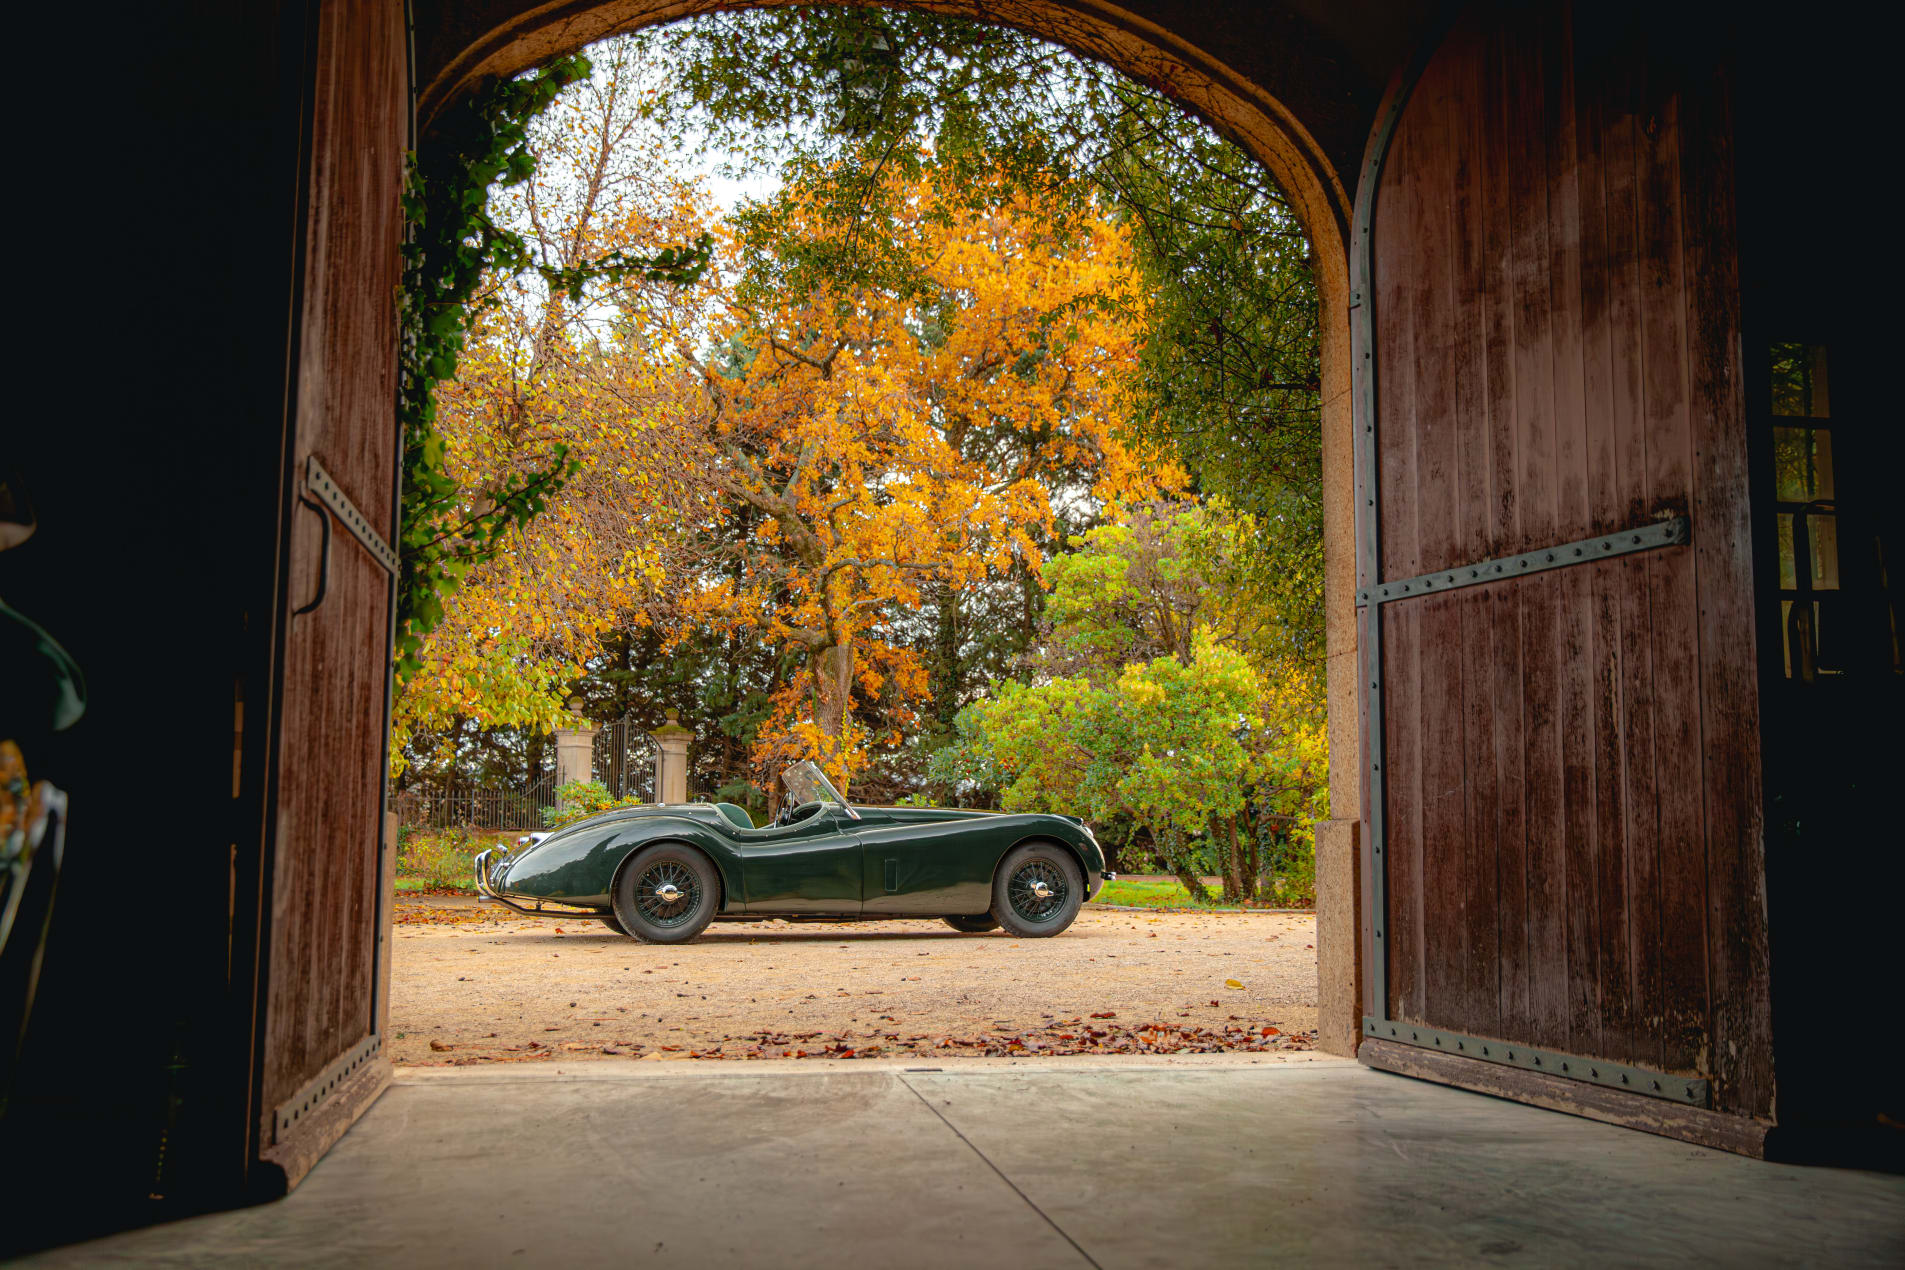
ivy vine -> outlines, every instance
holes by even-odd
[[[425,159],[411,154],[402,205],[408,225],[399,304],[400,351],[397,410],[403,446],[396,659],[399,681],[418,671],[423,640],[443,618],[445,601],[472,569],[497,555],[508,533],[540,513],[575,468],[564,446],[556,445],[543,469],[511,474],[486,489],[461,486],[446,467],[444,442],[436,426],[436,387],[454,376],[473,320],[485,303],[474,300],[480,288],[534,270],[548,286],[577,302],[592,279],[617,283],[632,276],[685,287],[700,277],[712,256],[712,236],[645,255],[618,251],[580,267],[564,269],[538,264],[522,235],[493,221],[488,214],[489,192],[526,181],[535,170],[529,127],[565,88],[590,74],[590,61],[579,53],[483,87],[437,129]]]

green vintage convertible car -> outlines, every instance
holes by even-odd
[[[1077,817],[926,808],[851,806],[814,763],[803,760],[782,774],[792,800],[774,824],[756,829],[744,809],[729,803],[654,805],[610,810],[523,845],[514,854],[502,846],[475,857],[476,886],[481,896],[532,916],[577,918],[581,909],[624,934],[655,943],[687,943],[714,921],[781,919],[825,921],[937,917],[961,932],[978,933],[1001,927],[1020,938],[1061,933],[1107,878],[1104,856],[1089,827]]]

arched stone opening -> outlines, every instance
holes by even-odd
[[[1340,174],[1355,158],[1344,147],[1360,144],[1363,117],[1354,104],[1360,88],[1335,59],[1285,50],[1283,96],[1157,22],[1095,0],[925,0],[898,6],[1011,26],[1095,59],[1171,95],[1259,160],[1288,195],[1312,240],[1320,299],[1322,444],[1332,821],[1318,836],[1319,951],[1324,981],[1321,1038],[1326,1047],[1349,1053],[1358,1035],[1360,1004],[1356,998],[1357,892],[1354,831],[1362,796],[1356,679],[1348,239],[1353,195]],[[416,31],[418,118],[424,147],[432,126],[479,82],[516,72],[610,36],[703,13],[765,7],[785,0],[711,4],[694,0],[596,0],[539,6],[497,1],[441,15],[440,23]],[[1304,43],[1292,25],[1292,46]]]
[[[1319,1039],[1326,1048],[1351,1053],[1360,1033],[1357,824],[1362,798],[1354,593],[1353,466],[1348,242],[1353,194],[1340,174],[1354,159],[1344,146],[1361,143],[1362,115],[1350,102],[1358,89],[1334,60],[1319,56],[1282,66],[1282,96],[1226,64],[1223,59],[1155,22],[1096,0],[926,0],[897,6],[1008,25],[1097,59],[1174,97],[1260,161],[1288,195],[1312,240],[1319,294],[1331,821],[1318,832]],[[715,3],[678,0],[596,0],[530,7],[508,0],[447,15],[432,29],[417,30],[415,76],[421,144],[428,146],[431,124],[485,79],[508,75],[613,35],[709,12],[765,7],[785,0]]]

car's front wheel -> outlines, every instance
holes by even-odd
[[[712,863],[701,852],[678,844],[662,843],[646,847],[627,862],[617,880],[614,897],[614,914],[627,934],[650,943],[669,944],[686,943],[700,934],[713,918],[718,903],[719,879]]]
[[[1084,878],[1076,861],[1066,849],[1050,843],[1028,843],[1008,853],[994,877],[992,917],[1012,935],[1029,939],[1056,935],[1069,927],[1079,912],[1084,896]]]
[[[621,920],[611,911],[599,917],[603,924],[607,926],[618,934],[625,935],[629,933],[622,924]]]
[[[953,929],[962,933],[983,933],[998,929],[1000,923],[989,914],[966,916],[946,916],[942,920]]]

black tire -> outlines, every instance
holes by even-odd
[[[988,913],[968,916],[945,916],[942,920],[953,929],[962,933],[975,934],[988,932],[999,928],[1000,923]]]
[[[614,932],[625,936],[629,933],[624,927],[618,917],[612,911],[601,916],[600,920]]]
[[[614,893],[614,915],[629,936],[654,944],[678,944],[692,941],[708,926],[719,905],[720,881],[712,862],[699,851],[679,844],[659,843],[640,850],[624,865],[616,881]],[[670,887],[678,899],[669,899]]]
[[[1036,842],[1023,845],[1008,853],[994,875],[991,916],[1011,935],[1022,938],[1038,938],[1056,935],[1068,928],[1076,917],[1084,899],[1084,876],[1075,858],[1062,847],[1052,843]]]

